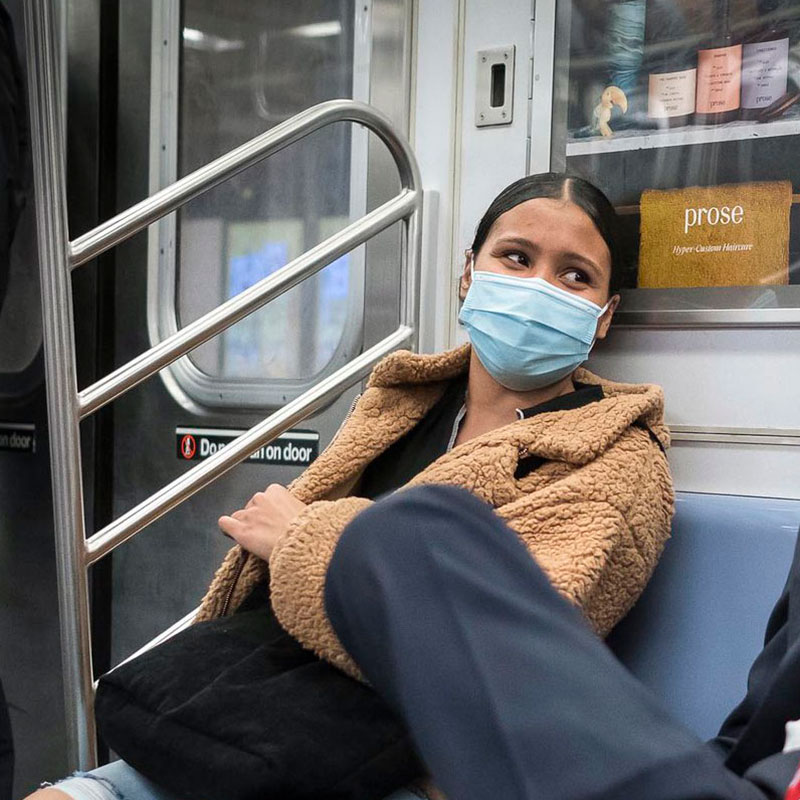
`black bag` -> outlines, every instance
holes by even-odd
[[[99,732],[106,744],[139,772],[184,800],[292,800],[302,798],[356,800],[378,800],[425,773],[403,724],[374,691],[318,659],[283,630],[273,615],[266,590],[261,586],[235,615],[195,625],[155,648],[100,678],[95,709]]]

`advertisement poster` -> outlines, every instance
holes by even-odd
[[[638,284],[640,288],[720,287],[766,285],[787,285],[789,281],[789,217],[792,201],[792,183],[787,181],[749,183],[667,190],[646,190],[640,195],[641,230]]]

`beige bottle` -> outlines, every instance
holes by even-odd
[[[669,128],[688,125],[693,121],[696,105],[696,52],[683,43],[687,36],[686,26],[681,15],[677,15],[668,3],[648,0],[645,30],[645,57],[647,68],[647,114],[649,122],[659,128]]]

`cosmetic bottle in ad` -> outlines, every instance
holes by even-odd
[[[741,104],[742,43],[735,43],[731,32],[729,0],[714,0],[714,12],[715,32],[707,44],[697,52],[696,114],[695,124],[721,124],[738,118]]]
[[[748,35],[743,43],[742,60],[741,119],[759,119],[762,112],[786,94],[788,85],[789,47],[789,37],[788,22],[783,12],[784,3],[779,0],[762,0],[759,4],[759,17],[760,27]]]
[[[687,30],[682,15],[676,12],[674,3],[661,0],[649,0],[645,28],[645,47],[647,70],[647,115],[649,122],[659,128],[668,128],[687,125],[692,122],[696,105],[696,54],[693,48],[687,44]]]

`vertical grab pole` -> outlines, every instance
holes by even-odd
[[[64,143],[54,7],[51,0],[26,0],[25,13],[29,94],[40,266],[49,427],[63,670],[69,766],[83,770],[96,766],[96,742],[93,713],[92,674],[84,524],[72,296],[68,251]]]
[[[400,311],[402,323],[413,328],[414,334],[408,346],[415,350],[419,347],[420,308],[419,289],[421,278],[421,240],[420,229],[422,222],[422,200],[419,201],[414,212],[408,219],[403,221],[404,235],[401,240],[401,284]],[[421,187],[416,190],[421,193]]]

